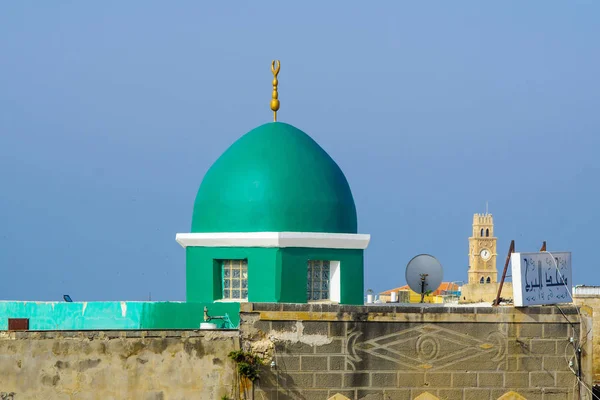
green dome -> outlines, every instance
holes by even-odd
[[[276,122],[259,126],[239,139],[216,161],[205,175],[196,197],[192,222],[192,232],[308,232],[357,233],[357,214],[352,194],[344,174],[335,162],[315,141],[302,131],[288,124]]]

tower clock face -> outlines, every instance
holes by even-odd
[[[491,252],[487,249],[482,249],[480,253],[480,255],[482,258],[482,259],[486,261],[490,259],[491,257]]]

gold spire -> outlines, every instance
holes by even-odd
[[[278,97],[278,90],[277,92],[278,81],[277,76],[279,72],[280,68],[280,60],[272,60],[271,70],[274,76],[272,84],[273,84],[273,88],[271,104],[271,108],[274,114],[274,122],[278,121],[277,120],[277,111],[279,110],[280,104]]]

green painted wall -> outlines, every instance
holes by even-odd
[[[276,248],[220,248],[198,247],[186,247],[186,300],[191,303],[198,302],[208,303],[222,298],[221,276],[219,260],[228,259],[248,259],[248,274],[249,302],[275,302],[279,301],[281,274],[281,251]]]
[[[265,124],[254,129],[235,142],[212,166],[206,174],[196,196],[191,232],[278,232],[285,231],[302,232],[357,233],[357,214],[350,187],[342,171],[332,158],[308,135],[291,125],[277,122]]]
[[[283,255],[282,302],[306,302],[307,268],[308,260],[321,260],[340,261],[340,268],[341,304],[364,304],[364,285],[363,250],[331,249],[285,248],[281,250]]]
[[[203,310],[205,305],[209,308],[209,315],[214,316],[228,314],[234,326],[239,326],[239,303],[217,304],[208,304],[175,302],[32,302],[0,301],[0,330],[8,330],[8,318],[29,318],[30,330],[123,330],[146,329],[198,329],[203,319]],[[218,321],[213,321],[220,328],[223,324]]]
[[[248,259],[248,302],[277,302],[306,303],[307,267],[309,260],[329,260],[340,261],[341,304],[364,304],[363,250],[322,249],[302,248],[226,248],[186,247],[186,285],[187,301],[208,303],[222,298],[220,266],[217,260],[228,259]]]

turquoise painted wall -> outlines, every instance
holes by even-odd
[[[364,304],[363,250],[292,248],[230,248],[186,247],[186,297],[188,302],[212,302],[222,298],[220,266],[218,260],[227,259],[248,259],[248,302],[277,302],[306,303],[307,268],[309,260],[331,260],[340,261],[341,304]]]
[[[29,318],[29,330],[123,330],[146,329],[198,329],[203,319],[203,309],[206,304],[210,315],[214,316],[228,314],[234,326],[239,326],[239,304],[235,303],[221,304],[208,304],[175,302],[33,302],[0,301],[0,330],[8,330],[8,318]],[[211,321],[217,323],[218,328],[222,326],[221,321]]]

